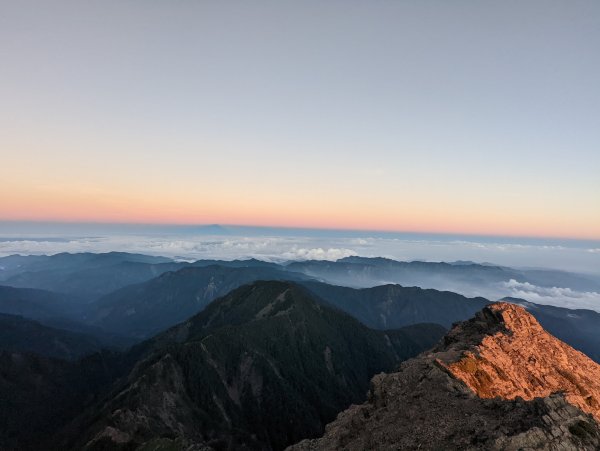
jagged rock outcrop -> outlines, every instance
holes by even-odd
[[[353,406],[341,413],[335,421],[327,426],[325,435],[320,439],[303,441],[289,449],[295,451],[320,450],[409,449],[564,450],[600,450],[600,426],[593,417],[598,415],[597,401],[600,390],[599,365],[547,333],[524,308],[510,304],[498,303],[485,308],[469,321],[457,324],[436,348],[402,364],[398,372],[379,375],[373,378],[367,403]]]
[[[600,366],[580,352],[575,350],[546,332],[532,315],[526,313],[522,307],[507,303],[496,303],[481,312],[476,318],[476,322],[466,322],[459,325],[446,337],[447,355],[439,359],[453,375],[462,381],[481,398],[493,398],[498,397],[509,399],[520,397],[526,400],[548,396],[556,392],[563,392],[567,401],[600,420]],[[501,327],[497,332],[485,335],[476,346],[464,348],[464,337],[477,337],[480,331]],[[457,360],[453,354],[458,352],[463,355]]]

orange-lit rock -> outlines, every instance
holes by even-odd
[[[456,449],[478,451],[536,450],[595,451],[600,450],[600,429],[598,401],[600,393],[600,366],[546,332],[524,308],[506,303],[497,303],[486,307],[471,319],[457,324],[434,349],[404,363],[394,373],[377,375],[373,379],[367,402],[347,409],[326,427],[325,435],[318,439],[302,441],[289,449],[295,451],[345,451],[417,449],[424,450]]]
[[[491,326],[495,324],[499,326],[493,334],[482,337],[479,343],[467,348],[456,361],[449,355],[439,360],[455,377],[463,381],[481,398],[496,398],[513,399],[520,397],[526,400],[543,397],[547,397],[553,393],[562,392],[567,401],[600,420],[600,366],[585,355],[567,345],[545,331],[536,320],[523,307],[507,303],[496,303],[487,308],[480,314],[481,320]],[[473,324],[467,322],[459,324],[449,335],[450,340],[460,337],[460,342],[471,341],[468,336],[475,331],[466,330]]]

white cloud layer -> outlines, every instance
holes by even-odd
[[[333,261],[342,258],[357,255],[355,251],[347,248],[329,248],[325,249],[321,248],[300,248],[294,247],[289,251],[281,253],[282,258],[289,260],[328,260]]]
[[[34,238],[0,237],[0,256],[15,254],[52,254],[60,252],[97,252],[124,251],[166,256],[181,260],[214,259],[226,260],[252,258],[278,262],[293,260],[332,260],[355,255],[370,257],[380,256],[403,260],[445,261],[468,260],[479,262],[487,262],[514,267],[546,267],[600,275],[600,253],[597,248],[484,242],[460,240],[410,239],[371,237],[248,236],[166,235],[149,235],[110,235],[82,237],[55,236],[47,238]],[[453,286],[448,288],[469,296],[481,295],[493,300],[506,296],[519,297],[532,302],[574,308],[588,308],[600,311],[600,294],[596,292],[579,292],[567,287],[541,287],[508,279],[503,283],[492,286]]]
[[[518,297],[534,303],[550,305],[569,308],[582,308],[600,311],[600,293],[596,292],[586,292],[578,291],[563,287],[542,287],[526,282],[519,282],[512,279],[502,284],[508,292],[507,296]]]
[[[456,240],[414,239],[369,237],[253,236],[216,236],[183,234],[177,235],[139,235],[58,236],[48,238],[16,237],[0,238],[0,256],[17,253],[24,254],[51,254],[61,252],[104,252],[116,250],[161,255],[189,260],[211,258],[227,260],[252,257],[274,261],[297,259],[320,259],[333,260],[352,255],[372,257],[379,256],[403,260],[447,261],[466,260],[485,262],[514,267],[545,267],[600,275],[600,249],[585,247],[575,247],[551,245],[519,244]]]

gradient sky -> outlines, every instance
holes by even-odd
[[[0,220],[31,220],[237,224],[600,238],[600,3],[596,1],[257,1],[0,1]]]

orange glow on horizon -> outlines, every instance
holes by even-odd
[[[282,212],[264,205],[254,205],[250,208],[239,207],[229,208],[212,205],[194,209],[182,204],[155,205],[150,202],[129,203],[124,200],[109,199],[91,206],[71,201],[60,205],[51,202],[10,209],[10,213],[0,210],[0,221],[11,221],[140,224],[173,225],[194,225],[213,224],[245,226],[345,230],[358,230],[378,232],[435,233],[443,234],[582,239],[599,240],[600,232],[585,224],[546,224],[543,228],[532,218],[515,223],[508,219],[446,215],[443,211],[406,212],[402,211],[376,213],[365,207],[363,212],[340,210],[325,211],[317,206]]]
[[[554,210],[530,204],[505,204],[484,198],[473,197],[466,199],[459,196],[437,199],[437,193],[422,193],[415,195],[382,197],[372,193],[356,196],[346,195],[342,192],[330,192],[327,196],[318,191],[279,193],[258,188],[222,185],[216,194],[206,194],[200,189],[171,189],[167,186],[109,186],[91,183],[76,190],[71,184],[52,183],[41,186],[24,186],[10,191],[3,187],[0,180],[0,221],[31,221],[190,225],[198,224],[222,224],[272,227],[454,234],[582,239],[600,240],[600,214],[592,209],[578,209],[586,214],[569,215],[568,207]],[[5,179],[4,185],[19,185],[15,181],[9,184]]]
[[[600,240],[600,129],[597,125],[599,88],[596,63],[600,29],[591,25],[589,8],[568,8],[568,21],[559,7],[544,15],[532,7],[515,14],[499,5],[463,14],[450,1],[435,9],[420,2],[382,2],[375,8],[367,1],[349,8],[287,1],[259,8],[246,1],[235,15],[225,3],[179,2],[176,8],[164,1],[151,8],[141,8],[134,2],[101,2],[63,9],[44,1],[33,8],[7,1],[0,37],[4,67],[0,89],[1,146],[0,221],[32,221],[149,224],[235,224],[251,226]],[[437,34],[423,38],[423,23]],[[398,58],[383,50],[391,46]]]

